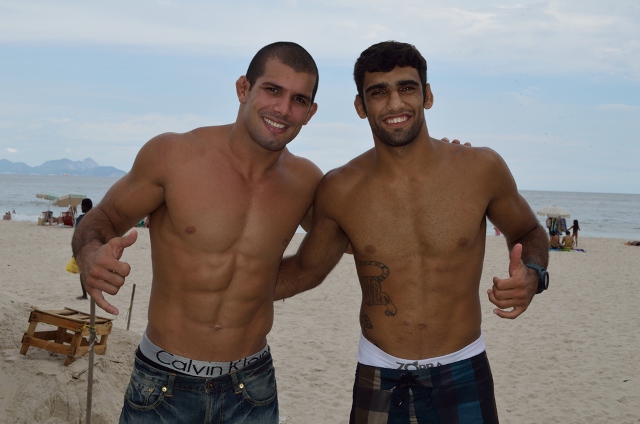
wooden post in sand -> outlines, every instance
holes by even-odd
[[[129,313],[127,321],[127,331],[129,330],[132,312],[133,303],[134,299],[136,284],[133,284],[133,286],[130,304]]]
[[[86,424],[91,424],[92,397],[93,375],[94,346],[96,337],[95,324],[95,303],[94,299],[90,296],[90,337],[89,342],[90,346],[89,357],[88,380],[87,402],[86,419]]]

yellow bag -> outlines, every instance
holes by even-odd
[[[74,257],[72,257],[66,266],[66,268],[65,268],[67,272],[75,274],[78,274],[79,270],[76,262]]]

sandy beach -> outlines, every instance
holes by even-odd
[[[640,247],[623,245],[627,240],[580,237],[580,247],[587,252],[550,252],[550,291],[536,297],[526,313],[514,321],[503,320],[494,315],[486,294],[493,276],[507,276],[508,257],[504,237],[488,236],[484,270],[480,288],[483,313],[483,331],[495,382],[499,415],[502,423],[640,423],[640,281]],[[25,356],[19,354],[23,333],[27,330],[29,313],[33,307],[45,310],[67,307],[89,312],[89,301],[75,299],[81,293],[77,276],[64,271],[71,254],[72,228],[43,227],[31,222],[1,221],[0,230],[0,423],[82,423],[85,419],[88,355],[64,367],[64,357],[31,347]],[[360,292],[352,258],[347,255],[319,288],[275,305],[275,324],[269,339],[275,363],[278,384],[281,422],[288,424],[348,423],[359,328],[358,319]],[[115,319],[105,355],[96,355],[93,400],[93,423],[117,423],[133,360],[133,353],[145,328],[151,277],[149,230],[140,228],[138,242],[125,251],[124,260],[130,263],[133,271],[119,294],[111,300],[122,313]],[[136,288],[130,331],[125,330],[133,283]],[[294,252],[303,236],[297,234],[287,251]],[[98,315],[114,318],[99,309]]]

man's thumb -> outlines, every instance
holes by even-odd
[[[122,242],[121,246],[124,248],[128,247],[135,243],[137,239],[138,234],[136,230],[131,230],[128,234],[123,237],[122,236],[121,242]]]
[[[516,270],[520,265],[521,261],[522,251],[523,250],[522,246],[519,242],[518,244],[514,245],[513,249],[511,250],[510,255],[509,272],[510,276],[513,276]]]

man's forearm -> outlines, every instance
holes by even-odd
[[[291,297],[299,293],[309,290],[318,286],[324,279],[330,270],[325,273],[319,274],[305,273],[301,271],[295,256],[291,256],[282,260],[279,271],[274,294],[274,300],[280,300]]]
[[[77,261],[81,261],[83,251],[87,246],[94,245],[98,247],[106,243],[113,238],[118,236],[112,222],[102,210],[96,207],[86,214],[74,232],[72,240],[72,251]]]
[[[533,263],[541,266],[547,268],[548,264],[549,250],[549,241],[546,232],[542,226],[538,225],[536,227],[518,239],[509,243],[509,250],[511,250],[515,244],[520,243],[523,247],[522,256],[521,258],[524,263]]]

